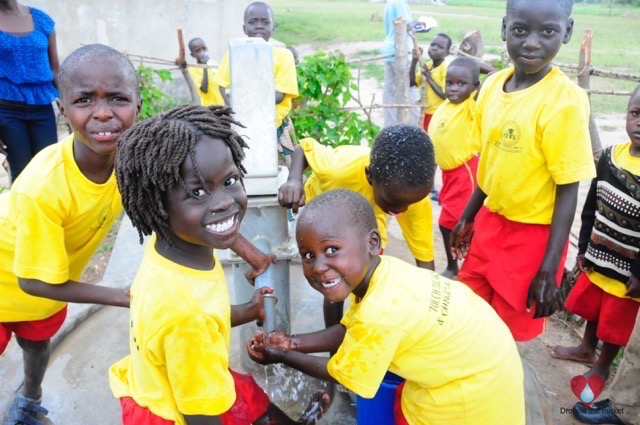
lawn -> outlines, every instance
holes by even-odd
[[[276,30],[275,37],[289,45],[310,44],[325,46],[337,43],[360,41],[381,41],[384,37],[384,25],[383,20],[384,2],[373,3],[363,0],[271,0],[276,18]],[[562,48],[556,59],[560,63],[577,63],[582,34],[587,27],[594,31],[592,58],[592,65],[600,69],[639,74],[640,70],[640,43],[636,41],[640,19],[640,8],[616,6],[612,8],[610,17],[608,5],[577,4],[574,10],[575,27],[572,41]],[[414,18],[424,15],[434,17],[440,25],[435,31],[449,34],[456,44],[466,33],[479,29],[483,35],[487,52],[499,54],[504,48],[500,37],[501,20],[504,15],[504,0],[450,0],[448,6],[410,4]],[[616,96],[594,95],[593,106],[595,112],[623,112],[626,107],[627,98]],[[593,77],[592,88],[603,90],[631,90],[638,84]],[[431,40],[432,34],[419,34],[418,43],[426,45]]]

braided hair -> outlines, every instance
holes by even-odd
[[[144,235],[150,235],[153,231],[161,239],[171,244],[168,214],[163,203],[163,194],[176,185],[181,185],[187,192],[187,186],[180,174],[180,167],[188,156],[191,160],[196,174],[204,185],[204,180],[198,168],[195,153],[196,144],[203,135],[223,141],[230,149],[234,162],[242,178],[247,171],[242,164],[244,157],[244,148],[248,147],[243,138],[233,130],[232,124],[244,127],[231,117],[232,108],[215,105],[210,106],[182,105],[163,113],[158,114],[135,125],[118,140],[118,146],[115,162],[116,177],[124,208],[138,232],[142,244]]]

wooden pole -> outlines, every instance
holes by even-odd
[[[198,91],[188,71],[185,56],[185,45],[183,35],[182,27],[178,27],[177,31],[179,47],[179,55],[175,62],[178,66],[186,82],[189,89],[191,100],[191,104],[197,105],[201,105],[201,99]]]
[[[407,24],[403,18],[398,18],[394,20],[395,61],[394,63],[395,71],[395,81],[396,101],[400,104],[408,104],[410,99],[409,94],[409,83],[407,45]],[[397,123],[410,124],[410,108],[397,108]]]
[[[578,69],[578,85],[585,90],[590,90],[590,79],[591,57],[591,52],[593,33],[591,29],[585,29],[583,38],[580,49]],[[603,150],[599,135],[592,112],[590,112],[589,121],[589,130],[591,141],[592,154],[596,163],[598,162]]]

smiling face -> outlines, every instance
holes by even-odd
[[[447,71],[447,74],[445,82],[445,90],[447,97],[451,103],[458,104],[463,102],[468,99],[472,92],[479,88],[479,81],[473,77],[473,72],[464,66],[454,65],[450,65]]]
[[[631,150],[631,154],[635,157],[640,157],[640,88],[637,88],[632,95],[629,102],[627,110],[626,131],[632,143]]]
[[[570,42],[573,26],[573,19],[566,16],[558,0],[517,0],[507,11],[507,16],[503,18],[502,31],[502,38],[506,43],[508,54],[513,61],[517,72],[530,76],[535,76],[539,74],[545,75],[550,68],[550,64],[560,49],[561,45]]]
[[[137,81],[133,81],[132,77],[123,71],[119,62],[108,58],[103,60],[84,61],[68,78],[68,82],[61,94],[62,99],[58,103],[60,112],[74,132],[74,151],[77,155],[76,160],[82,160],[77,156],[115,156],[117,140],[124,131],[133,125],[136,116],[139,111],[141,103],[136,91]]]
[[[274,30],[274,21],[272,12],[270,7],[263,3],[256,3],[249,6],[246,10],[244,16],[244,21],[243,30],[248,37],[262,37],[265,41],[269,40]]]
[[[359,297],[363,297],[368,286],[368,279],[379,262],[380,244],[380,233],[375,229],[368,232],[364,231],[363,227],[352,222],[345,213],[340,211],[331,219],[314,219],[299,221],[296,232],[298,247],[302,260],[303,272],[305,277],[312,287],[321,293],[329,302],[337,302],[344,301],[352,292]]]
[[[233,245],[239,234],[238,229],[247,207],[247,198],[241,179],[241,175],[233,160],[229,147],[221,140],[202,135],[196,145],[195,152],[196,164],[204,182],[200,180],[189,155],[180,167],[180,174],[186,185],[187,191],[180,185],[176,185],[164,194],[164,204],[169,217],[170,232],[175,246],[186,254],[200,251],[200,247],[207,247],[217,249],[226,249]]]
[[[450,42],[444,37],[439,35],[434,37],[428,49],[428,54],[431,59],[435,62],[441,62],[449,54]]]

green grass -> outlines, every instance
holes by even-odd
[[[384,17],[384,3],[371,3],[367,0],[271,0],[276,17],[276,32],[274,36],[289,45],[312,44],[326,46],[336,43],[362,41],[381,41],[384,37],[384,21],[372,21],[372,16]],[[608,4],[577,4],[574,9],[575,28],[572,40],[559,51],[556,61],[562,63],[577,64],[583,32],[587,28],[594,30],[592,57],[593,66],[600,69],[637,74],[640,61],[640,44],[634,41],[640,21],[640,7],[614,6],[610,17]],[[448,7],[411,3],[413,18],[423,15],[432,16],[440,23],[433,33],[418,35],[418,43],[426,47],[435,33],[443,32],[449,34],[455,43],[459,43],[465,34],[474,30],[480,30],[483,35],[486,51],[493,54],[500,54],[504,45],[500,36],[501,21],[504,14],[504,0],[450,0]],[[593,107],[596,112],[622,112],[626,107],[627,99],[623,97],[598,95],[593,98]],[[592,88],[604,90],[630,90],[637,84],[592,77]],[[363,65],[364,71],[375,76],[379,72],[373,67]]]

